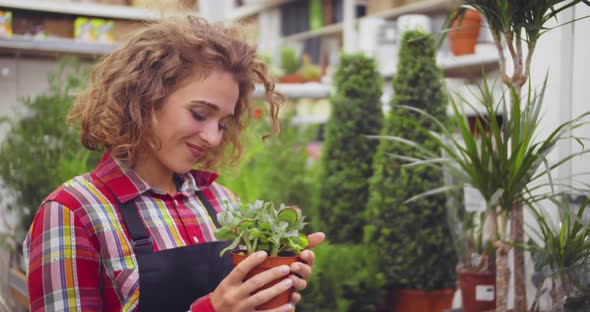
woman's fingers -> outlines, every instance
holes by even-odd
[[[290,278],[286,277],[281,281],[269,288],[258,291],[247,299],[248,300],[247,305],[255,307],[264,303],[293,287],[293,282]],[[259,275],[265,273],[265,272],[258,274]],[[279,311],[286,311],[284,310],[276,310]],[[267,271],[272,271],[271,269]]]
[[[290,267],[286,265],[282,265],[262,272],[257,274],[253,276],[243,283],[243,284],[240,288],[240,293],[244,295],[250,294],[255,292],[263,287],[268,284],[283,277],[283,283],[287,284],[291,284],[286,288],[292,287],[293,282],[287,275],[290,271]]]
[[[242,283],[248,273],[255,267],[259,264],[263,262],[267,257],[267,253],[264,251],[259,251],[249,256],[238,264],[228,275],[225,280],[229,280],[233,284]]]
[[[322,232],[317,232],[307,236],[308,241],[308,245],[307,248],[309,249],[313,248],[317,246],[324,241],[325,237],[325,234]]]

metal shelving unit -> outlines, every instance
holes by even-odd
[[[78,2],[68,3],[46,0],[0,0],[0,7],[2,8],[26,10],[30,11],[76,15],[98,17],[117,19],[138,20],[158,19],[171,14],[161,12],[128,6],[113,5]]]
[[[80,42],[70,39],[49,38],[47,39],[34,39],[33,37],[17,35],[13,35],[13,37],[7,38],[0,37],[0,50],[5,52],[39,56],[42,55],[49,55],[64,54],[77,55],[83,57],[99,56],[110,52],[117,48],[117,45],[113,44],[91,43]]]

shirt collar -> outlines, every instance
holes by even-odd
[[[131,168],[123,162],[112,157],[110,152],[106,152],[92,173],[97,178],[108,188],[109,188],[122,204],[148,191],[153,191],[154,193],[163,194],[162,192],[153,188],[146,182]],[[191,170],[189,173],[177,175],[183,183],[179,191],[187,196],[201,190],[208,188],[217,178],[219,174],[198,170]]]

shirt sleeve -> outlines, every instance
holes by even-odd
[[[189,312],[215,312],[215,309],[212,304],[209,295],[207,295],[196,300],[191,306],[191,308]]]
[[[67,207],[59,203],[50,201],[42,205],[36,215],[24,244],[25,260],[28,266],[28,288],[32,312],[51,311],[99,311],[101,306],[100,287],[99,255],[92,243],[89,235],[75,214]]]

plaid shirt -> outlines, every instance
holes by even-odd
[[[28,287],[32,312],[46,311],[134,311],[138,308],[139,288],[139,277],[136,258],[121,216],[110,193],[100,191],[97,186],[110,188],[121,203],[134,201],[154,242],[154,251],[191,245],[215,240],[213,233],[214,225],[206,209],[195,194],[195,190],[201,190],[217,211],[221,211],[224,200],[233,204],[237,199],[226,188],[214,182],[218,174],[194,170],[182,176],[183,182],[179,192],[173,197],[148,185],[133,170],[106,154],[93,172],[72,179],[57,189],[42,203],[24,243],[24,251],[28,266]],[[191,311],[214,311],[208,296],[196,300],[191,307]]]

